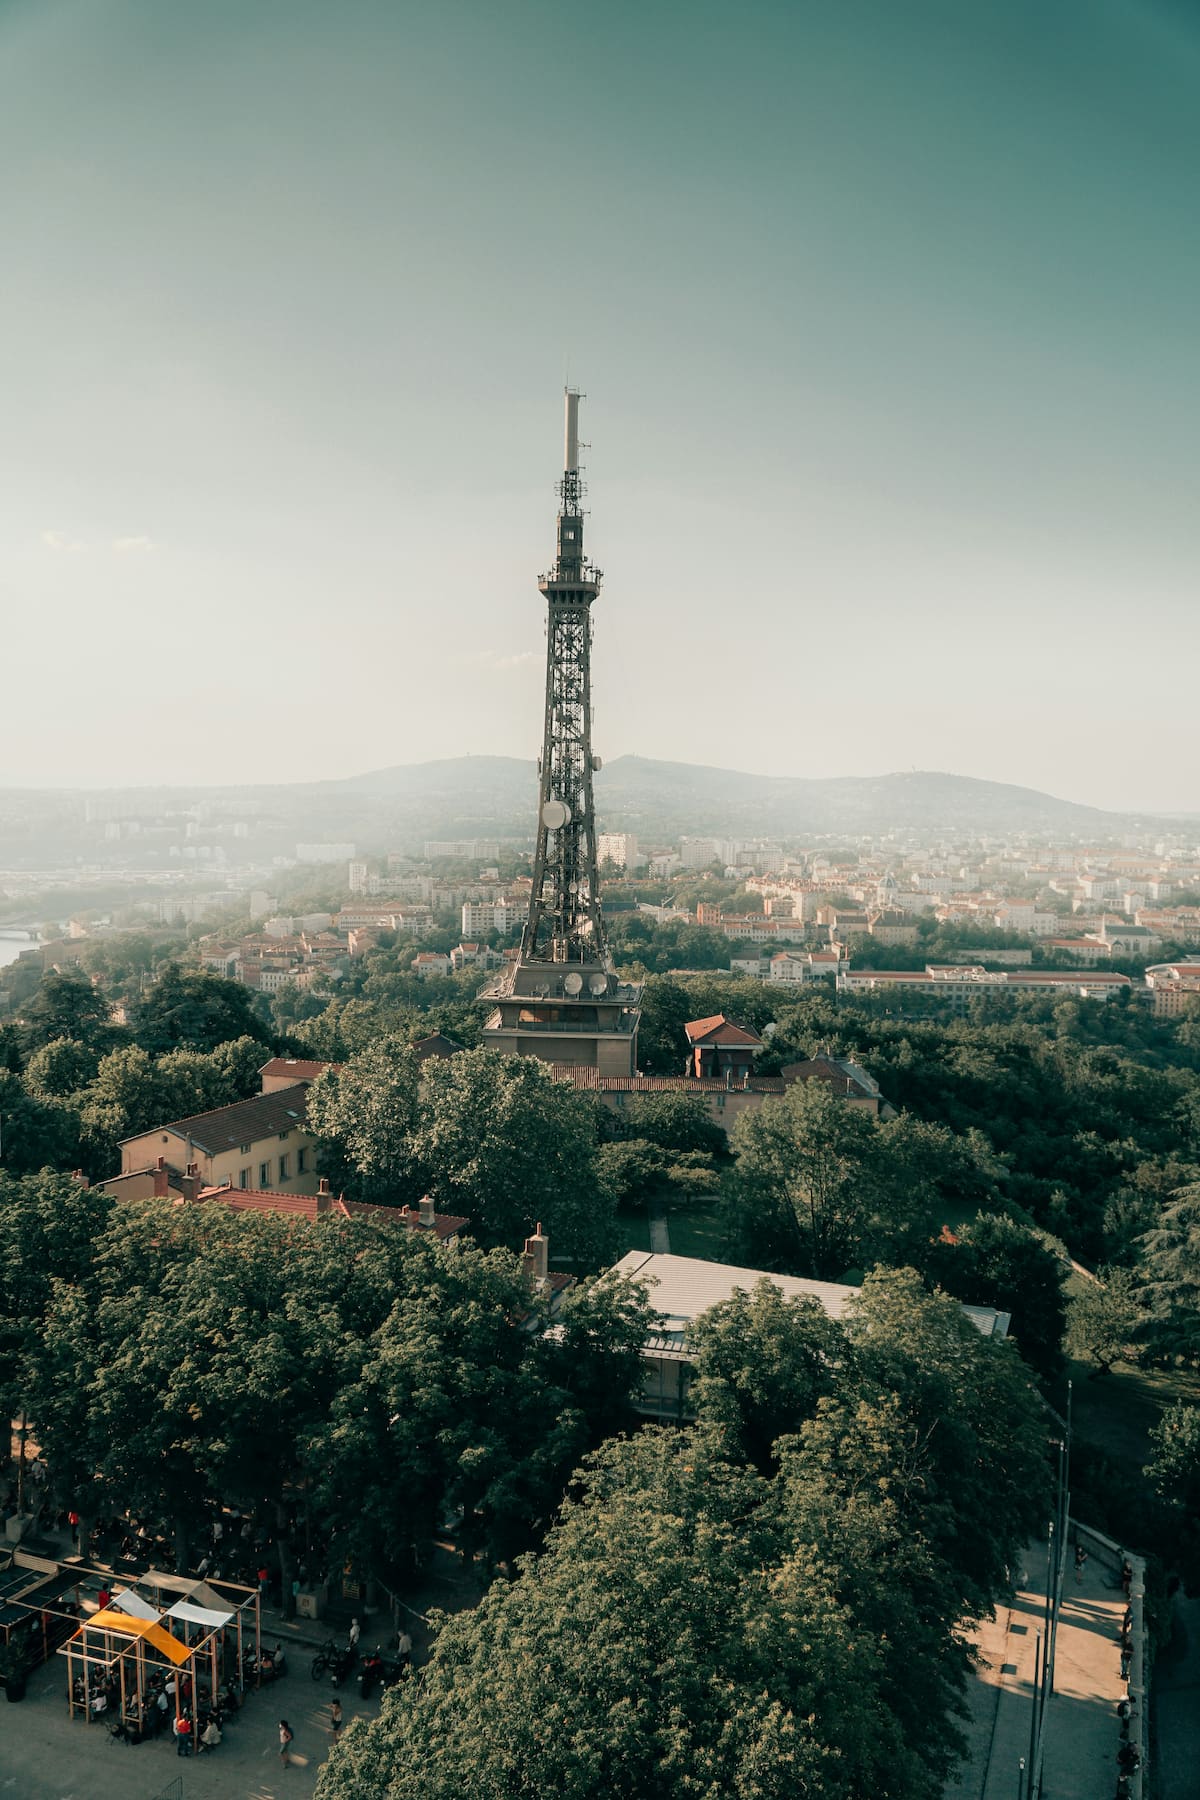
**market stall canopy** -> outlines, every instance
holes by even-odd
[[[135,1618],[157,1624],[161,1617],[161,1612],[138,1594],[130,1590],[117,1590],[112,1597],[113,1608]]]
[[[138,1585],[177,1595],[197,1606],[228,1613],[230,1609],[227,1597],[214,1590],[208,1583],[200,1579],[184,1577],[151,1569],[138,1579]]]
[[[96,1630],[143,1640],[177,1665],[187,1662],[191,1655],[190,1649],[172,1636],[160,1624],[117,1611],[110,1607],[90,1617],[72,1637],[71,1644],[81,1638],[87,1643],[86,1634]]]
[[[165,1616],[207,1627],[214,1630],[226,1625],[233,1619],[234,1615],[231,1611],[218,1611],[211,1608],[195,1605],[187,1601],[179,1601],[168,1608]]]

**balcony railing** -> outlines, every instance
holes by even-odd
[[[574,1016],[555,1021],[521,1019],[504,1024],[496,1014],[486,1022],[485,1029],[520,1032],[540,1032],[563,1035],[629,1035],[637,1028],[632,1014],[617,1014],[587,1025]]]

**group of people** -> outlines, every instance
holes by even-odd
[[[177,1716],[173,1728],[176,1740],[177,1754],[183,1756],[193,1753],[198,1754],[205,1750],[212,1750],[219,1746],[222,1740],[222,1734],[216,1715],[209,1714],[198,1731],[197,1722],[190,1713],[184,1712]]]

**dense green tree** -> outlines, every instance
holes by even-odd
[[[951,1296],[929,1293],[914,1270],[878,1270],[866,1276],[861,1293],[848,1310],[846,1324],[854,1361],[854,1388],[872,1406],[895,1399],[906,1423],[904,1466],[923,1535],[947,1572],[949,1616],[985,1614],[1005,1586],[1010,1557],[1042,1523],[1050,1486],[1043,1407],[1014,1344],[984,1336]],[[846,1382],[838,1405],[847,1410]]]
[[[624,1121],[630,1137],[644,1140],[668,1151],[696,1151],[719,1155],[726,1147],[725,1131],[711,1119],[702,1100],[684,1093],[660,1092],[632,1096],[625,1109]]]
[[[772,1563],[770,1537],[757,1520],[766,1496],[757,1480],[715,1455],[693,1434],[651,1433],[608,1447],[593,1461],[544,1554],[513,1583],[496,1583],[476,1610],[443,1622],[423,1679],[387,1694],[382,1718],[355,1728],[321,1773],[320,1800],[508,1799],[518,1793],[556,1793],[568,1800],[719,1800],[730,1794],[772,1800],[809,1794],[827,1800],[917,1800],[916,1769],[875,1699],[876,1649],[832,1597],[830,1576],[817,1556],[803,1549]]]
[[[94,1080],[103,1054],[98,1046],[67,1038],[59,1038],[42,1045],[30,1058],[24,1072],[25,1086],[36,1099],[69,1099]]]
[[[1029,1364],[1045,1379],[1054,1379],[1061,1370],[1066,1311],[1063,1290],[1066,1271],[1062,1251],[1043,1233],[1001,1214],[979,1213],[973,1222],[960,1226],[952,1240],[942,1239],[930,1246],[921,1267],[940,1285],[965,1303],[994,1307],[1012,1314],[1012,1334]]]
[[[1170,1511],[1169,1527],[1174,1527],[1173,1556],[1190,1596],[1200,1592],[1200,1406],[1179,1401],[1166,1409],[1150,1433],[1152,1457],[1144,1472]]]
[[[219,1207],[174,1207],[162,1203],[119,1206],[100,1241],[87,1282],[55,1287],[31,1409],[56,1463],[94,1498],[82,1511],[130,1505],[171,1524],[181,1566],[186,1566],[188,1541],[210,1496],[218,1495],[251,1506],[281,1503],[286,1483],[299,1469],[298,1443],[321,1415],[321,1400],[336,1384],[344,1345],[336,1306],[314,1304],[311,1292],[297,1292],[294,1268],[313,1244],[313,1228],[294,1220],[241,1216]],[[345,1261],[329,1277],[345,1286]]]
[[[670,1158],[659,1146],[638,1138],[600,1144],[596,1157],[596,1164],[600,1181],[614,1196],[618,1204],[633,1205],[646,1201],[666,1184],[669,1178]]]
[[[420,1095],[420,1122],[411,1142],[436,1197],[447,1211],[469,1215],[474,1235],[485,1245],[504,1243],[514,1247],[541,1221],[551,1238],[552,1251],[596,1269],[611,1259],[614,1246],[613,1198],[599,1182],[596,1159],[597,1122],[594,1101],[569,1086],[554,1082],[545,1066],[534,1059],[503,1057],[489,1051],[472,1051],[446,1060],[429,1059],[423,1067]]]
[[[1164,1208],[1159,1220],[1143,1241],[1144,1298],[1147,1309],[1146,1334],[1155,1351],[1164,1356],[1182,1357],[1193,1363],[1200,1359],[1200,1183],[1179,1190]]]
[[[171,1107],[167,1089],[159,1078],[157,1061],[139,1045],[127,1045],[102,1057],[92,1084],[77,1097],[82,1130],[82,1152],[90,1173],[98,1179],[112,1173],[119,1165],[121,1140],[178,1116]]]
[[[328,1070],[309,1087],[307,1122],[319,1142],[322,1168],[336,1191],[345,1191],[358,1199],[396,1204],[419,1199],[423,1174],[413,1141],[420,1119],[419,1097],[421,1066],[405,1039],[387,1035],[354,1054],[339,1072]]]
[[[249,990],[240,984],[207,971],[183,969],[178,963],[167,963],[132,1011],[131,1025],[138,1045],[154,1054],[182,1049],[207,1052],[230,1040],[249,1037],[267,1045],[270,1033],[256,1010]]]
[[[835,1099],[823,1083],[794,1083],[779,1100],[740,1116],[733,1132],[740,1207],[760,1225],[777,1230],[782,1254],[794,1261],[796,1273],[822,1280],[836,1279],[858,1261],[871,1226],[889,1197],[880,1183],[876,1123],[870,1116]]]
[[[25,1007],[22,1020],[25,1049],[29,1054],[41,1046],[62,1038],[72,1039],[83,1044],[106,1048],[126,1035],[112,1023],[110,1002],[106,992],[79,973],[62,973],[52,969],[44,974],[33,997]]]
[[[85,1186],[72,1176],[45,1170],[19,1178],[0,1173],[0,1407],[6,1420],[11,1418],[18,1404],[28,1397],[30,1366],[49,1308],[55,1281],[73,1285],[82,1279],[91,1264],[93,1245],[109,1217],[113,1203],[108,1195]]]
[[[814,1412],[819,1398],[833,1389],[845,1358],[844,1334],[817,1298],[786,1298],[772,1281],[762,1280],[750,1295],[740,1290],[693,1322],[690,1339],[694,1372],[688,1395],[699,1419],[720,1431],[730,1454],[767,1474],[776,1466],[774,1448],[779,1438],[795,1433]]]
[[[836,1598],[870,1635],[879,1656],[879,1707],[905,1742],[910,1760],[920,1762],[929,1791],[939,1792],[962,1743],[956,1723],[971,1661],[954,1609],[960,1585],[927,1540],[920,1519],[924,1476],[920,1428],[907,1418],[899,1396],[880,1394],[841,1402],[830,1398],[794,1439],[782,1441],[779,1498],[781,1525],[794,1542],[821,1544],[833,1572]]]
[[[144,978],[152,973],[159,962],[166,959],[172,946],[177,951],[180,945],[180,934],[164,939],[147,932],[121,931],[88,944],[84,952],[83,965],[89,973],[99,975],[109,990],[120,998],[129,999],[136,995]]]
[[[1153,1455],[1146,1472],[1163,1498],[1183,1509],[1192,1519],[1200,1521],[1200,1406],[1180,1401],[1167,1408],[1150,1432]]]
[[[1130,1270],[1114,1268],[1100,1271],[1096,1279],[1087,1279],[1067,1307],[1066,1348],[1071,1356],[1094,1363],[1098,1375],[1107,1374],[1116,1360],[1135,1360],[1139,1352],[1136,1341],[1145,1316],[1141,1305],[1137,1280]]]
[[[131,1505],[171,1525],[181,1557],[213,1496],[271,1514],[290,1490],[308,1493],[338,1554],[389,1576],[404,1572],[446,1505],[463,1507],[465,1532],[491,1557],[512,1555],[533,1543],[552,1517],[575,1464],[607,1434],[630,1425],[629,1397],[640,1376],[648,1308],[642,1290],[608,1276],[567,1293],[547,1338],[551,1296],[533,1288],[515,1255],[443,1248],[433,1238],[384,1223],[330,1217],[315,1224],[204,1207],[125,1203],[105,1222],[106,1196],[82,1197],[74,1251],[66,1259],[50,1231],[77,1185],[51,1176],[37,1215],[30,1197],[21,1212],[24,1275],[8,1297],[15,1337],[0,1341],[8,1392],[22,1387],[18,1346],[27,1347],[29,1408],[57,1471],[90,1513]],[[49,1246],[39,1270],[35,1225]]]
[[[80,1154],[80,1116],[67,1101],[39,1097],[28,1091],[19,1076],[7,1070],[0,1070],[0,1163],[10,1174],[21,1175],[46,1167],[72,1169]]]
[[[20,1073],[23,1065],[21,1032],[12,1022],[0,1022],[0,1072]]]

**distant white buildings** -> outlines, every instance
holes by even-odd
[[[425,841],[424,854],[426,860],[443,860],[494,862],[500,857],[499,840],[477,838],[471,839]]]
[[[461,910],[461,931],[464,940],[475,940],[492,933],[507,935],[523,924],[528,910],[527,902],[507,898],[497,900],[469,901],[463,904]]]
[[[616,867],[631,872],[638,870],[644,865],[646,859],[640,853],[636,834],[623,832],[599,833],[597,841],[597,856],[600,863],[609,862]]]

